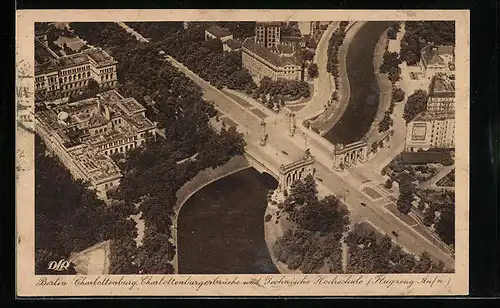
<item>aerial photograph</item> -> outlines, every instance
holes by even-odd
[[[455,21],[272,21],[196,21],[38,22],[34,24],[35,240],[35,275],[214,274],[348,274],[455,273]]]

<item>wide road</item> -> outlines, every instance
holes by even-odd
[[[442,250],[427,240],[398,218],[388,213],[382,207],[359,190],[360,183],[349,177],[345,178],[330,168],[332,163],[327,153],[321,152],[325,147],[315,140],[310,138],[306,141],[301,135],[300,131],[293,137],[289,136],[285,127],[285,122],[278,117],[274,125],[274,119],[266,119],[269,137],[267,146],[263,147],[261,153],[269,157],[269,161],[279,164],[273,154],[277,155],[283,151],[288,153],[289,159],[299,157],[303,154],[306,147],[311,149],[311,153],[315,156],[316,160],[315,166],[317,173],[323,180],[322,184],[335,194],[344,195],[346,190],[350,191],[345,201],[351,212],[351,221],[358,222],[368,220],[379,229],[388,234],[395,230],[399,235],[397,243],[413,253],[419,254],[426,250],[434,259],[441,260],[450,268],[454,268],[454,260]],[[205,98],[214,102],[218,110],[229,116],[246,130],[245,140],[254,147],[260,136],[260,125],[261,119],[247,109],[237,103],[202,79],[176,60],[169,58],[169,62],[177,67],[203,89]],[[362,202],[369,206],[362,207]]]
[[[324,111],[324,106],[331,97],[334,87],[334,80],[331,74],[327,72],[328,53],[327,53],[329,41],[335,30],[338,27],[339,21],[335,21],[330,24],[323,34],[317,46],[313,62],[317,64],[318,68],[318,77],[314,79],[314,90],[313,95],[309,103],[304,108],[297,112],[297,117],[307,119],[315,116]]]

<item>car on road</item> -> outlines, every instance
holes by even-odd
[[[397,232],[395,231],[390,232],[396,237],[398,237],[399,236]]]
[[[319,177],[315,177],[316,179],[317,180],[321,182],[323,182],[323,179]]]
[[[367,206],[366,203],[362,202],[360,204],[365,207]]]

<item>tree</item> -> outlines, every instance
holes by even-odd
[[[311,37],[309,37],[306,41],[306,47],[312,49],[316,49],[317,45],[317,43],[315,39]]]
[[[378,149],[379,145],[377,142],[373,142],[371,146],[373,154],[374,153],[376,153]]]
[[[386,181],[385,186],[386,188],[391,189],[393,186],[393,182],[391,178],[390,178]]]
[[[317,185],[312,175],[307,175],[304,181],[298,180],[293,183],[290,188],[290,192],[289,197],[292,202],[297,205],[311,204],[317,201]]]
[[[328,196],[319,201],[317,194],[316,184],[312,176],[308,175],[303,181],[299,180],[293,183],[289,194],[285,201],[285,209],[291,219],[297,224],[297,228],[286,230],[283,236],[279,237],[273,247],[274,254],[278,260],[287,264],[288,268],[293,270],[298,269],[304,273],[317,273],[324,268],[331,273],[342,271],[342,253],[340,241],[343,233],[347,231],[349,223],[349,212],[346,206],[335,196]]]
[[[251,95],[253,93],[254,89],[251,84],[247,84],[247,86],[245,88],[245,93],[249,95]]]
[[[455,245],[455,207],[453,203],[449,202],[445,202],[445,203],[440,209],[440,216],[438,221],[436,225],[436,231],[440,237],[446,244],[451,245]]]
[[[432,206],[424,212],[424,217],[423,221],[426,226],[431,226],[434,224],[435,220],[435,211]]]
[[[393,125],[393,121],[391,117],[389,112],[386,112],[383,119],[379,122],[379,126],[378,131],[380,132],[384,132],[388,130]]]
[[[419,257],[419,258],[415,266],[414,271],[416,273],[429,273],[431,269],[432,265],[432,261],[429,254],[427,252],[423,252]]]
[[[400,212],[404,214],[408,214],[411,211],[413,198],[413,189],[414,191],[413,184],[405,177],[400,180],[399,187],[399,189],[400,193],[397,202],[397,207]]]
[[[405,107],[403,116],[407,124],[411,121],[419,114],[426,110],[427,102],[427,93],[422,90],[418,90],[408,97]]]
[[[399,58],[399,54],[396,52],[392,52],[386,51],[383,55],[383,62],[381,66],[380,67],[380,73],[388,73],[395,68],[397,68],[400,63],[402,62]]]
[[[396,102],[400,102],[404,100],[405,94],[405,92],[400,88],[394,88],[392,91],[392,100]]]
[[[308,74],[310,78],[317,78],[319,74],[318,67],[316,63],[313,63],[309,65],[308,70]]]
[[[311,50],[310,49],[306,49],[302,51],[302,58],[307,61],[312,61],[314,58],[315,53]]]
[[[223,45],[221,40],[219,39],[210,39],[204,43],[203,46],[204,47],[211,51],[215,53],[222,53],[223,51]]]
[[[401,42],[401,59],[407,62],[408,65],[414,65],[418,63],[420,59],[420,54],[423,47],[432,42],[437,45],[455,45],[455,23],[452,21],[405,21],[405,34]]]

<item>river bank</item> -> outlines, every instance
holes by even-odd
[[[368,131],[378,110],[380,89],[376,80],[373,62],[373,54],[377,43],[383,34],[390,25],[390,22],[367,22],[357,33],[353,39],[347,51],[346,62],[347,73],[349,88],[349,102],[344,112],[334,127],[327,132],[324,137],[334,144],[338,143],[347,144],[357,141],[363,137]]]
[[[251,274],[278,273],[269,255],[263,232],[263,218],[267,207],[266,196],[270,189],[275,189],[277,185],[275,180],[262,174],[251,168],[233,174],[218,180],[204,187],[189,198],[180,211],[178,221],[178,242],[183,244],[178,247],[180,274]]]

